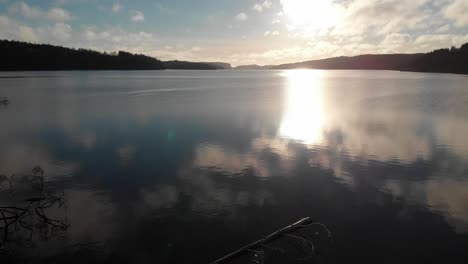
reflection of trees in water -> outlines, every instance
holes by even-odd
[[[49,215],[51,210],[66,207],[66,201],[64,192],[59,193],[49,188],[44,180],[44,170],[39,166],[35,166],[32,171],[32,175],[28,175],[20,177],[0,175],[0,197],[2,200],[2,206],[0,206],[0,228],[1,232],[0,239],[0,246],[2,250],[12,248],[16,245],[21,245],[28,241],[32,241],[34,234],[39,233],[42,238],[47,239],[52,236],[58,231],[62,231],[67,229],[68,225],[65,220],[59,219],[55,219]]]

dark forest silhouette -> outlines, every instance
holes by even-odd
[[[173,61],[169,61],[163,62],[165,68],[168,69],[183,69],[204,70],[214,70],[221,69],[215,65],[210,64],[206,63],[195,62],[179,61],[175,60]]]
[[[105,70],[134,70],[151,69],[155,70],[164,69],[162,62],[154,58],[143,55],[138,55],[120,51],[115,54],[101,53],[96,51],[83,49],[74,49],[42,44],[34,44],[23,42],[1,40],[0,43],[0,56],[3,60],[0,64],[0,70],[14,71],[17,70]]]
[[[230,69],[230,65],[223,63],[207,63],[179,61],[173,61],[163,62],[155,58],[139,54],[134,54],[123,51],[116,53],[104,53],[92,50],[84,49],[75,49],[45,44],[36,44],[16,41],[0,40],[0,56],[2,59],[0,63],[0,71],[18,71],[41,70],[152,70],[175,69],[194,69],[207,70]]]
[[[275,69],[290,69],[301,68],[324,69],[353,69],[376,70],[401,70],[402,65],[411,65],[425,54],[380,54],[378,55],[361,55],[350,57],[346,57],[346,56],[330,58],[319,60],[315,60],[296,63],[278,65],[271,68]]]
[[[235,69],[297,69],[301,68],[312,69],[352,69],[375,70],[390,70],[409,71],[428,72],[455,73],[468,74],[468,42],[459,48],[453,47],[449,49],[439,49],[428,53],[410,54],[390,54],[362,55],[350,57],[337,57],[318,60],[313,60],[295,63],[284,64],[273,66],[245,65],[236,67]]]
[[[402,66],[401,70],[411,71],[428,72],[455,73],[468,74],[468,43],[464,43],[460,48],[453,47],[449,49],[448,48],[435,50],[422,56],[417,58],[412,64]]]
[[[85,49],[75,49],[43,44],[36,44],[14,41],[0,40],[0,71],[56,70],[154,70],[173,69],[208,70],[231,69],[229,63],[213,62],[163,61],[148,56],[121,51],[117,53],[106,53]],[[300,68],[317,69],[355,69],[378,70],[390,70],[468,74],[468,42],[459,48],[455,47],[435,50],[429,53],[407,54],[390,54],[362,55],[350,57],[343,56],[319,60],[313,60],[295,63],[267,66],[249,65],[239,66],[233,69],[296,69]]]

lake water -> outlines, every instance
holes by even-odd
[[[64,220],[69,227],[65,230],[32,226],[32,234],[11,227],[1,256],[13,262],[32,260],[36,262],[79,263],[207,263],[304,217],[309,217],[325,225],[332,232],[332,241],[316,246],[322,248],[316,257],[321,263],[368,262],[372,263],[431,262],[462,259],[468,255],[468,77],[461,75],[414,73],[383,71],[137,71],[0,73],[0,96],[7,96],[11,104],[0,106],[0,174],[31,175],[31,169],[38,165],[43,168],[46,188],[65,193],[65,207],[50,207],[47,214]],[[10,192],[5,182],[0,187],[0,205],[19,204],[19,192]]]

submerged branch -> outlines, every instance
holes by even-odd
[[[24,206],[0,206],[0,228],[2,231],[0,242],[0,248],[3,248],[8,240],[10,230],[12,226],[16,232],[17,231],[23,229],[29,231],[29,240],[31,240],[34,232],[34,228],[46,228],[51,227],[55,229],[64,230],[68,228],[68,224],[63,220],[53,219],[48,216],[46,210],[54,206],[58,208],[63,207],[65,203],[65,193],[63,192],[58,195],[45,191],[44,170],[39,166],[35,166],[32,171],[33,175],[31,183],[32,190],[34,190],[34,180],[39,179],[40,187],[40,196],[23,199],[24,202],[26,202]],[[1,175],[0,178],[0,184],[4,181],[9,182],[10,193],[13,193],[13,182],[14,176],[8,177]],[[44,223],[46,225],[33,225],[34,217]]]
[[[308,217],[302,219],[295,223],[281,229],[271,234],[264,238],[245,246],[238,250],[219,259],[212,263],[225,263],[230,260],[245,253],[246,252],[254,250],[259,247],[279,238],[284,235],[289,233],[298,228],[302,226],[310,224],[313,221]]]

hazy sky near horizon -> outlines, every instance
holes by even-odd
[[[105,51],[124,50],[146,54],[166,60],[173,59],[197,61],[224,61],[234,65],[247,64],[275,64],[324,58],[333,56],[372,53],[424,52],[443,47],[458,46],[468,41],[468,0],[195,0],[31,0],[17,1],[9,0],[0,0],[0,38],[58,45],[80,48],[89,48]]]

